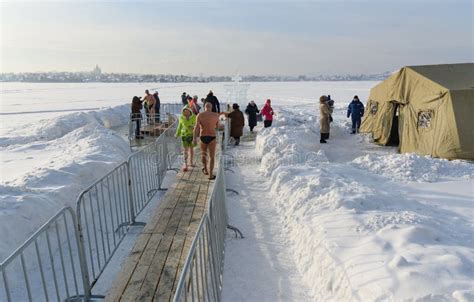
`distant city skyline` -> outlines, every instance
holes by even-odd
[[[88,71],[98,64],[104,72],[114,73],[208,75],[305,75],[328,74],[367,74],[394,71],[405,65],[416,65],[470,62],[474,61],[474,14],[472,1],[407,1],[258,1],[148,1],[138,2],[126,1],[108,2],[104,1],[32,2],[0,2],[1,16],[1,53],[0,72]]]

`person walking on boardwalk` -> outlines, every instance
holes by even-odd
[[[230,136],[234,138],[235,142],[235,146],[238,146],[240,143],[240,138],[243,134],[243,130],[245,123],[245,119],[243,114],[240,110],[240,108],[238,104],[234,103],[232,106],[233,111],[229,113],[224,113],[226,117],[230,118],[231,119],[230,124]]]
[[[206,98],[206,103],[208,102],[212,104],[212,112],[215,112],[220,113],[220,104],[216,96],[214,95],[212,90],[210,90]]]
[[[204,174],[209,175],[209,180],[215,179],[215,175],[213,173],[215,162],[215,156],[217,143],[216,138],[216,130],[219,124],[219,114],[212,111],[212,105],[209,101],[205,105],[205,111],[198,114],[196,120],[196,125],[194,129],[194,143],[197,143],[197,138],[200,137],[200,143],[201,157],[203,166],[202,170]],[[207,165],[209,156],[209,166]]]
[[[360,101],[357,95],[356,94],[348,107],[347,116],[347,118],[352,117],[352,130],[351,134],[354,134],[359,132],[359,130],[361,122],[362,117],[364,113],[364,105]]]
[[[329,137],[330,127],[330,118],[331,114],[328,103],[327,102],[327,97],[324,95],[320,97],[320,103],[319,107],[320,111],[320,143],[327,143],[326,139],[330,138]]]
[[[257,114],[261,113],[260,112],[257,106],[253,100],[246,106],[245,112],[248,116],[248,123],[250,130],[250,132],[253,132],[254,127],[257,125]]]
[[[268,98],[265,104],[261,110],[261,114],[263,115],[264,121],[264,127],[266,128],[271,127],[273,119],[274,113],[274,112],[271,106],[271,100],[269,99]]]
[[[132,100],[131,111],[131,116],[132,122],[135,121],[136,125],[135,134],[135,138],[138,139],[142,139],[144,138],[141,134],[140,130],[142,114],[141,116],[141,110],[143,107],[142,102],[143,104],[143,102],[140,97],[134,96]]]
[[[185,106],[182,110],[182,114],[179,118],[178,125],[175,136],[181,138],[184,151],[184,164],[182,169],[184,172],[188,171],[188,162],[191,167],[194,167],[194,147],[195,145],[193,139],[193,133],[196,122],[196,117],[193,113],[191,109]]]
[[[155,112],[156,116],[155,117],[155,121],[159,123],[160,121],[160,110],[161,104],[159,96],[158,91],[155,91],[153,95],[153,96],[155,100],[154,109],[155,107]]]
[[[154,109],[155,102],[155,98],[149,92],[149,90],[145,90],[145,94],[144,98],[145,102],[146,102],[150,117],[149,118],[149,123],[151,123],[154,121],[155,117],[155,107]]]

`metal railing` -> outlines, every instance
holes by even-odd
[[[181,103],[172,104],[161,104],[160,111],[161,112],[152,114],[143,112],[139,114],[131,114],[129,124],[129,132],[128,136],[131,148],[135,146],[141,138],[148,137],[157,137],[161,135],[164,130],[172,124],[173,124],[177,116],[181,114],[183,106]]]
[[[1,277],[4,291],[0,291],[0,301],[31,301],[35,300],[50,301],[64,301],[84,298],[81,293],[88,293],[89,283],[87,277],[87,270],[76,227],[76,219],[73,210],[68,206],[59,211],[51,218],[24,243],[9,256],[5,261],[0,264]]]
[[[160,137],[144,148],[131,154],[127,160],[85,189],[79,196],[76,206],[78,229],[81,241],[84,246],[90,282],[90,289],[94,286],[113,256],[129,229],[130,225],[138,224],[135,219],[153,198],[156,192],[160,190],[167,170],[169,170],[179,154],[180,142],[174,135],[176,128],[176,122],[164,131]]]
[[[224,263],[225,239],[228,219],[227,215],[225,199],[226,190],[223,157],[219,158],[219,166],[214,187],[208,203],[208,210],[202,218],[196,234],[194,238],[177,286],[173,301],[221,301],[222,282]]]
[[[130,155],[128,159],[81,192],[77,200],[75,213],[70,207],[63,208],[49,220],[21,246],[0,264],[0,301],[25,301],[39,300],[49,301],[82,300],[89,301],[93,287],[103,272],[128,231],[130,225],[134,224],[137,216],[153,198],[155,192],[161,188],[166,171],[170,169],[180,153],[180,140],[174,137],[176,129],[176,122],[169,127],[150,145]],[[23,284],[19,284],[19,280],[23,280]]]
[[[131,216],[130,205],[132,201],[130,194],[129,177],[129,162],[124,162],[117,167],[98,180],[81,192],[76,202],[77,225],[81,240],[83,242],[87,261],[89,261],[88,269],[88,273],[92,280],[90,286],[92,287],[98,279],[126,234],[131,220]]]

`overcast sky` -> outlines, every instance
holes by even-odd
[[[1,72],[37,71],[74,71],[91,70],[97,63],[106,72],[115,72],[231,75],[236,73],[264,75],[273,74],[290,75],[307,74],[374,73],[395,70],[405,65],[468,62],[474,61],[474,1],[423,1],[415,0],[383,1],[253,1],[107,1],[27,2],[9,1],[1,3]]]

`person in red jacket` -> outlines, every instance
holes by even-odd
[[[260,112],[263,116],[264,122],[264,127],[266,128],[271,127],[273,119],[274,112],[271,106],[271,101],[272,100],[268,99],[267,100]]]

